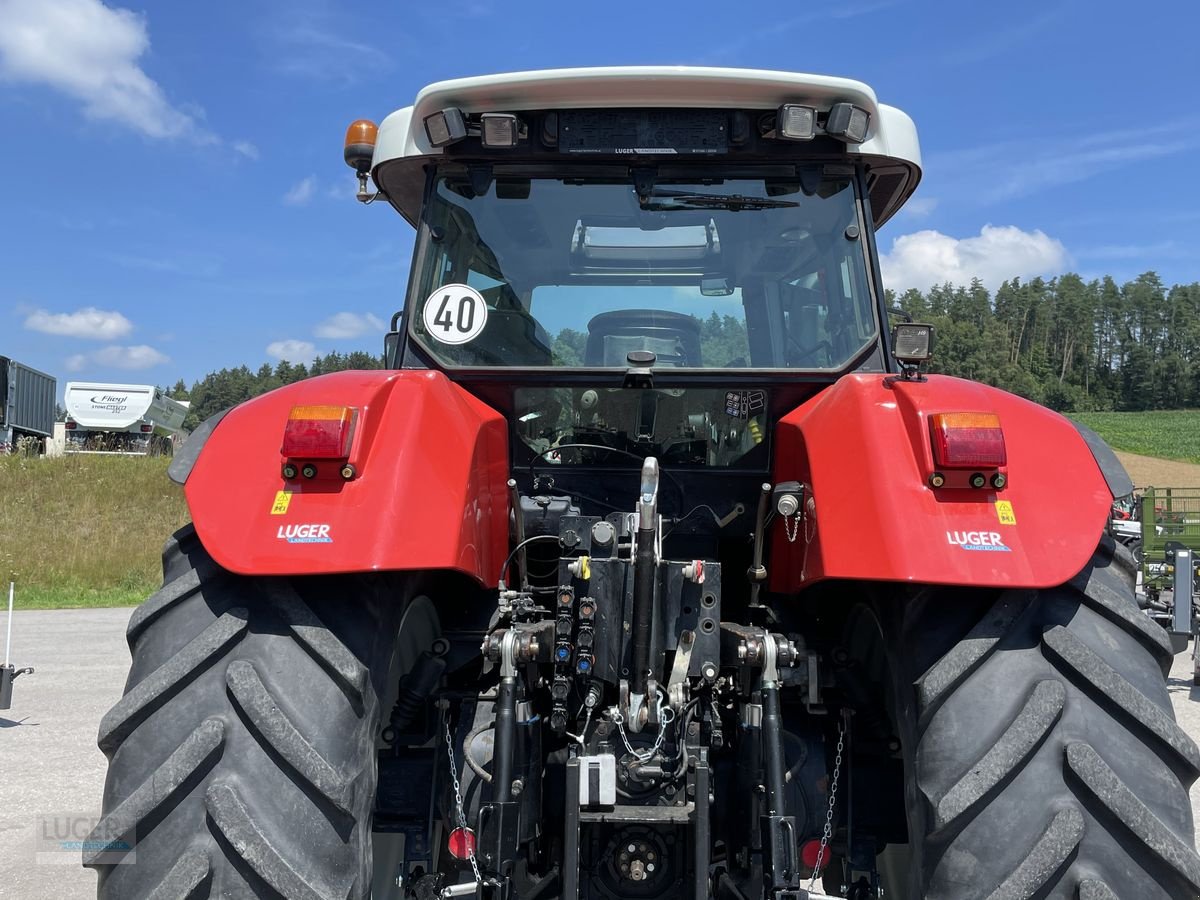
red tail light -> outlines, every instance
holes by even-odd
[[[460,860],[467,860],[475,851],[475,836],[471,829],[459,826],[450,832],[447,839],[447,848],[451,855]]]
[[[935,414],[930,419],[933,455],[938,468],[997,468],[1007,464],[1005,442],[998,415],[990,413],[959,412]]]
[[[149,424],[142,424],[140,427],[140,431],[143,433],[149,433],[153,431],[154,426]]]
[[[314,459],[346,459],[349,453],[356,411],[353,407],[337,406],[297,406],[292,408],[286,424],[281,451],[282,455],[289,458]]]
[[[65,430],[75,430],[77,427],[77,423],[69,420],[65,422]]]
[[[818,857],[820,855],[821,870],[825,869],[829,863],[832,855],[827,848],[825,854],[820,853],[820,840],[810,840],[803,845],[801,849],[801,861],[805,868],[812,870],[817,867]]]

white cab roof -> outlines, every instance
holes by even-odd
[[[771,109],[785,103],[809,104],[826,109],[835,102],[850,102],[872,113],[867,140],[850,151],[863,155],[892,158],[919,170],[922,161],[914,122],[901,110],[878,102],[873,90],[862,82],[840,77],[761,70],[722,68],[637,66],[631,67],[575,68],[522,72],[448,80],[427,86],[418,95],[414,105],[392,113],[381,124],[372,167],[397,158],[441,156],[441,149],[430,145],[423,126],[424,117],[451,106],[469,113],[539,109],[588,108],[682,107]]]

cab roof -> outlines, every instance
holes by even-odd
[[[841,77],[762,70],[676,66],[619,67],[554,69],[463,78],[434,83],[421,90],[412,106],[395,111],[381,122],[371,167],[377,183],[403,215],[414,224],[419,214],[426,161],[450,154],[430,143],[423,124],[426,117],[453,106],[466,114],[544,110],[623,108],[683,108],[773,110],[786,103],[808,105],[824,111],[837,102],[849,102],[871,113],[865,141],[845,146],[847,160],[863,159],[870,165],[872,206],[877,226],[895,213],[915,189],[921,174],[921,155],[915,126],[909,115],[894,107],[879,103],[873,90],[862,82]]]

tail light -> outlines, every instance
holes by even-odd
[[[998,415],[990,413],[959,412],[935,414],[930,419],[933,455],[938,468],[996,468],[1006,465],[1007,459],[1004,438]]]
[[[475,854],[475,836],[471,828],[457,827],[450,832],[447,839],[447,849],[453,857],[459,860],[466,860]]]
[[[69,420],[65,421],[65,430],[74,430],[78,427],[76,422]]]
[[[809,840],[801,847],[801,860],[804,867],[810,870],[816,870],[819,862],[822,872],[829,863],[832,855],[827,848],[825,853],[821,853],[821,842],[817,840]]]
[[[149,433],[153,431],[154,426],[149,424],[141,424],[140,429],[141,433]]]
[[[343,459],[348,458],[356,413],[355,408],[343,406],[297,406],[292,408],[286,423],[281,450],[282,455],[289,458],[314,459]]]

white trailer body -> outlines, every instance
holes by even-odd
[[[53,433],[55,413],[56,378],[0,355],[0,453],[15,449],[18,438],[31,438],[45,445],[45,440]]]
[[[189,406],[188,402],[173,400],[155,385],[139,385],[69,382],[65,388],[66,424],[66,452],[98,452],[140,454],[169,450],[176,438],[183,436],[183,425]]]

